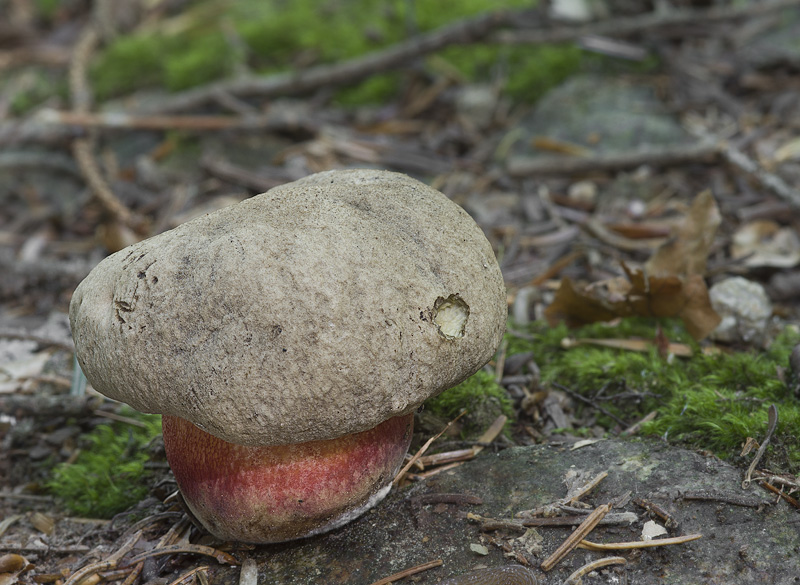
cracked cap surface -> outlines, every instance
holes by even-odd
[[[146,412],[166,413],[184,418],[226,441],[247,445],[274,445],[332,438],[369,429],[389,418],[412,411],[426,399],[462,381],[489,361],[501,340],[506,320],[506,296],[503,278],[489,242],[470,216],[443,194],[402,174],[373,170],[347,170],[313,175],[196,219],[113,254],[101,262],[76,289],[69,310],[78,361],[91,384],[102,393]]]

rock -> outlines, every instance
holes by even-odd
[[[771,303],[764,288],[758,283],[739,277],[732,277],[715,284],[709,291],[709,297],[715,311],[722,317],[722,321],[709,337],[716,340],[728,343],[745,342],[763,346],[767,344],[769,336],[768,331],[769,320],[772,313]]]
[[[515,154],[523,156],[553,156],[553,154],[530,148],[531,138],[542,137],[574,144],[586,148],[597,154],[615,153],[652,147],[688,143],[693,140],[682,128],[677,118],[657,96],[653,87],[617,79],[605,79],[589,75],[574,77],[550,92],[540,100],[532,113],[521,122],[523,137],[516,143]]]
[[[556,446],[515,447],[496,454],[485,452],[478,459],[407,488],[394,491],[383,503],[357,521],[329,534],[283,545],[260,547],[237,556],[253,558],[273,585],[297,585],[311,583],[365,585],[409,567],[440,558],[444,565],[414,577],[419,585],[432,584],[481,566],[498,566],[512,563],[498,546],[507,541],[532,564],[540,583],[559,583],[584,563],[613,554],[580,550],[572,553],[545,576],[537,567],[573,530],[568,527],[536,527],[541,539],[542,553],[522,543],[522,533],[481,533],[478,526],[466,518],[468,511],[492,518],[509,518],[511,511],[527,510],[551,503],[565,496],[564,478],[570,469],[584,471],[589,477],[605,471],[609,474],[584,501],[596,507],[629,492],[664,507],[681,524],[670,535],[701,533],[703,538],[686,544],[647,549],[634,553],[622,552],[629,562],[610,577],[639,585],[764,583],[789,584],[800,572],[800,533],[797,514],[782,500],[776,504],[757,487],[742,490],[742,471],[720,460],[656,442],[605,440],[574,450]],[[640,519],[632,524],[598,527],[588,540],[607,542],[640,540],[642,528],[651,518],[639,507],[631,503],[613,512],[634,512]],[[421,504],[418,496],[434,497],[443,493],[469,494],[483,499],[481,505],[433,503]],[[236,583],[238,568],[221,568],[217,582]],[[490,550],[487,556],[477,556],[469,547],[480,542]],[[686,494],[709,499],[688,499]]]

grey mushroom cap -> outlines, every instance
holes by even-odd
[[[349,170],[318,173],[199,218],[117,252],[99,263],[77,288],[70,304],[70,319],[79,364],[96,390],[139,410],[182,417],[221,439],[244,445],[275,445],[327,439],[366,430],[393,416],[409,413],[426,399],[464,380],[490,360],[501,340],[507,317],[505,283],[489,242],[471,217],[442,193],[402,174],[372,170]]]

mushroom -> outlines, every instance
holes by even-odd
[[[96,390],[145,412],[161,413],[167,458],[189,510],[208,531],[222,539],[258,543],[279,542],[328,531],[353,519],[385,497],[409,446],[414,411],[424,400],[464,380],[490,360],[502,337],[506,320],[506,298],[503,278],[488,240],[467,213],[437,190],[399,173],[361,169],[318,173],[199,218],[117,252],[99,263],[77,288],[70,304],[70,319],[79,365]]]

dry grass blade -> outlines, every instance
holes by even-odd
[[[622,557],[608,557],[588,563],[574,572],[564,581],[564,585],[574,585],[580,582],[581,577],[591,572],[600,568],[612,565],[624,565],[628,562]]]
[[[776,404],[771,404],[768,410],[768,427],[766,435],[759,448],[755,457],[748,468],[745,478],[742,484],[742,489],[747,489],[752,481],[752,475],[755,469],[762,457],[777,427],[778,421],[778,412]]]
[[[634,541],[614,543],[599,543],[583,540],[578,544],[578,548],[600,551],[622,550],[648,548],[687,543],[702,538],[703,534],[692,534],[684,536],[644,541]]]
[[[392,483],[393,486],[397,486],[409,470],[427,450],[433,442],[439,438],[443,434],[458,420],[467,412],[463,411],[451,421],[437,434],[429,439],[406,464],[395,477]]]
[[[143,533],[138,531],[119,549],[104,561],[93,563],[84,567],[73,574],[68,578],[64,585],[74,585],[83,581],[87,576],[116,568],[120,559],[126,555],[135,545]]]
[[[231,555],[223,551],[207,546],[190,544],[186,544],[172,545],[153,549],[135,556],[128,560],[128,565],[132,565],[151,557],[182,553],[189,554],[194,554],[212,557],[220,563],[232,565],[239,565],[239,561]]]
[[[189,582],[189,580],[194,580],[195,575],[196,577],[200,573],[207,573],[209,567],[204,565],[200,565],[202,566],[195,567],[189,570],[181,575],[176,579],[169,583],[169,585],[178,585]]]

